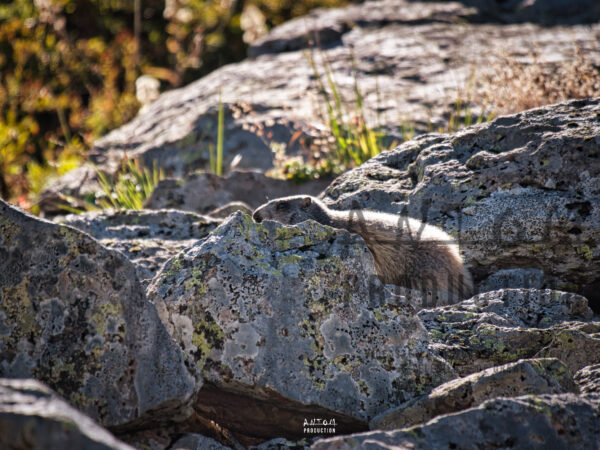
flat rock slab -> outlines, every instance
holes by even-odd
[[[491,367],[525,358],[542,357],[555,357],[561,360],[573,374],[583,367],[600,362],[600,321],[592,320],[593,314],[587,305],[586,299],[576,294],[547,290],[506,289],[481,294],[458,304],[419,311],[418,315],[429,332],[434,348],[463,376]]]
[[[145,287],[158,271],[165,261],[175,256],[184,249],[192,246],[209,234],[222,221],[192,213],[173,210],[144,210],[138,211],[124,210],[119,211],[89,212],[60,218],[57,222],[76,228],[89,234],[107,247],[121,252],[135,265],[138,278]]]
[[[277,437],[302,438],[305,418],[318,417],[336,420],[338,433],[366,429],[367,421],[373,416],[455,377],[448,365],[427,348],[427,335],[412,307],[381,284],[376,274],[371,255],[359,236],[309,221],[291,227],[268,221],[256,225],[249,216],[238,212],[231,216],[206,240],[169,261],[153,281],[148,291],[170,333],[196,362],[206,381],[196,401],[196,411],[233,431],[265,439]]]
[[[0,447],[15,450],[46,449],[114,450],[133,450],[133,448],[119,441],[107,431],[102,428],[89,418],[68,404],[43,384],[35,380],[29,379],[0,379]]]
[[[186,367],[184,354],[170,337],[160,320],[154,306],[146,300],[134,267],[122,254],[108,249],[86,234],[73,228],[38,219],[0,200],[0,355],[0,376],[8,378],[35,378],[47,384],[70,403],[106,426],[119,426],[134,422],[153,421],[156,410],[175,418],[189,414],[188,404],[201,384],[193,367]]]
[[[376,449],[392,449],[403,448],[420,449],[443,448],[533,448],[564,449],[577,448],[593,450],[598,448],[600,440],[600,398],[586,398],[571,394],[527,396],[513,398],[500,398],[488,401],[478,407],[454,414],[442,416],[425,424],[408,429],[392,431],[378,431],[317,441],[310,450],[337,450],[363,448]]]
[[[321,10],[275,29],[250,51],[258,57],[223,67],[183,88],[167,92],[130,122],[97,141],[91,153],[91,160],[102,169],[112,173],[118,169],[124,153],[131,158],[139,158],[151,168],[154,160],[175,178],[208,165],[210,145],[215,146],[219,99],[223,100],[225,113],[224,168],[239,154],[242,158],[237,168],[271,169],[275,158],[273,148],[283,148],[288,155],[306,158],[310,147],[327,134],[324,104],[312,69],[304,53],[308,34],[316,34],[324,50],[314,52],[313,58],[323,73],[322,56],[328,60],[340,95],[352,106],[356,79],[362,94],[366,119],[373,126],[379,125],[389,138],[386,145],[402,141],[406,128],[414,124],[418,134],[447,125],[451,115],[457,115],[456,100],[469,98],[471,80],[480,81],[495,73],[494,65],[505,67],[507,57],[525,65],[536,64],[549,70],[574,60],[574,44],[591,63],[600,63],[599,42],[600,25],[544,26],[530,23],[501,24],[495,14],[479,14],[475,9],[456,2],[416,2],[401,0],[383,0],[326,11]],[[94,171],[88,167],[73,175],[68,175],[48,189],[48,194],[60,192],[80,196],[93,190]],[[472,94],[470,111],[475,117],[491,113],[495,107],[486,108],[483,97]],[[556,17],[563,19],[576,9],[570,4]],[[598,5],[579,8],[590,18]],[[489,0],[486,5],[496,7],[496,2]],[[521,10],[531,9],[530,1]]]
[[[593,308],[600,308],[600,131],[600,98],[558,104],[504,117],[460,131],[453,135],[429,134],[403,144],[392,151],[385,152],[337,178],[325,192],[324,199],[334,209],[365,208],[397,213],[401,212],[439,226],[457,238],[475,281],[485,285],[486,278],[503,269],[533,269],[544,272],[542,286],[581,293],[590,299]],[[526,287],[521,284],[502,287]]]
[[[223,177],[206,172],[196,173],[182,180],[172,179],[167,179],[160,181],[145,204],[145,208],[153,209],[172,208],[204,214],[209,214],[216,209],[235,201],[242,202],[254,209],[273,198],[302,194],[317,196],[327,187],[331,180],[327,179],[314,180],[303,183],[297,183],[287,180],[282,180],[269,177],[258,171],[239,171],[235,170]]]
[[[426,396],[412,400],[374,418],[369,425],[372,430],[378,429],[389,430],[404,428],[427,422],[434,417],[463,410],[472,407],[477,406],[485,401],[500,397],[514,397],[531,394],[558,394],[570,392],[575,393],[579,391],[567,367],[561,362],[554,358],[543,358],[541,359],[526,359],[500,366],[490,368],[463,378],[452,380],[437,387]]]

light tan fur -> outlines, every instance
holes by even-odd
[[[322,202],[316,198],[308,196],[293,196],[273,200],[258,208],[252,217],[258,222],[265,220],[274,220],[284,224],[295,224],[309,219],[358,234],[362,237],[373,256],[376,269],[380,278],[384,282],[432,293],[441,291],[454,294],[461,299],[470,297],[473,293],[473,288],[471,276],[464,266],[455,240],[441,229],[409,217],[365,210],[354,210],[338,211],[330,209]]]

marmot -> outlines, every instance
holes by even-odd
[[[337,228],[343,228],[362,237],[373,256],[376,269],[380,279],[385,283],[394,284],[427,292],[444,292],[460,297],[454,301],[470,297],[473,293],[473,286],[471,276],[464,266],[455,240],[441,229],[409,217],[365,210],[351,210],[339,211],[330,209],[321,201],[314,197],[301,195],[275,199],[259,207],[253,214],[254,221],[272,220],[285,224],[296,224],[309,219]]]

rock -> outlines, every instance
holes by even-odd
[[[444,415],[425,424],[407,429],[391,431],[378,431],[320,440],[311,446],[311,450],[335,450],[362,448],[377,449],[407,448],[416,449],[447,448],[531,448],[564,449],[572,448],[597,449],[600,441],[600,428],[598,424],[600,416],[600,400],[588,397],[582,397],[571,394],[526,396],[514,398],[500,398],[488,401],[477,407],[459,413]]]
[[[557,394],[569,392],[578,393],[578,390],[567,367],[557,359],[550,358],[546,359],[526,359],[500,366],[490,368],[463,378],[452,380],[437,387],[427,395],[410,401],[405,404],[384,413],[374,418],[369,425],[372,430],[378,429],[389,430],[409,427],[421,423],[425,423],[437,416],[455,412],[479,405],[485,401],[499,397],[514,397],[530,394]]]
[[[223,445],[211,438],[200,435],[196,433],[188,433],[176,441],[173,445],[168,448],[171,450],[226,450],[232,448]]]
[[[240,211],[247,214],[252,214],[253,210],[250,206],[243,202],[234,202],[236,201],[225,204],[225,205],[208,212],[208,215],[211,217],[224,219],[236,211]]]
[[[404,213],[441,227],[458,239],[476,282],[480,282],[500,270],[515,269],[531,269],[544,272],[543,286],[581,293],[589,298],[593,309],[600,310],[600,133],[600,98],[558,104],[498,118],[490,122],[460,131],[454,135],[430,134],[405,143],[390,152],[385,152],[337,178],[324,194],[324,200],[335,209],[362,208]],[[525,287],[517,284],[506,287]]]
[[[371,255],[360,237],[309,220],[293,227],[267,221],[258,225],[247,215],[236,211],[208,239],[167,262],[148,289],[148,294],[173,337],[196,362],[206,381],[194,404],[197,414],[207,417],[236,433],[262,440],[279,437],[295,439],[304,438],[303,425],[306,418],[336,419],[338,432],[364,431],[370,418],[417,395],[429,392],[433,387],[456,376],[448,365],[427,348],[427,335],[411,306],[385,288],[378,279]]]
[[[170,210],[161,210],[157,211],[145,210],[140,211],[124,210],[120,211],[90,212],[76,215],[69,215],[60,219],[60,223],[74,227],[91,235],[107,247],[121,252],[135,265],[137,274],[143,286],[147,285],[165,261],[176,255],[185,248],[190,247],[203,238],[218,225],[221,221],[208,217],[204,217],[193,213]]]
[[[302,184],[296,184],[289,181],[271,178],[257,171],[233,171],[224,178],[207,172],[196,173],[183,181],[172,179],[165,179],[160,182],[146,202],[145,207],[152,209],[173,208],[207,214],[234,201],[242,202],[254,208],[268,201],[269,199],[298,194],[318,195],[328,185],[331,180],[326,179],[310,181]]]
[[[156,162],[175,178],[208,165],[210,145],[215,145],[219,99],[223,100],[226,119],[224,158],[226,171],[237,155],[243,156],[237,168],[266,170],[274,165],[274,148],[283,148],[286,155],[305,158],[322,147],[322,139],[328,135],[322,97],[312,69],[303,50],[307,31],[314,30],[324,51],[315,51],[312,56],[323,73],[322,56],[328,60],[340,94],[352,115],[356,80],[362,95],[366,120],[374,127],[381,124],[382,132],[389,137],[382,147],[391,148],[394,141],[401,142],[413,124],[417,134],[447,126],[451,117],[466,122],[465,111],[456,111],[457,98],[467,102],[474,121],[495,111],[497,106],[485,104],[484,95],[476,95],[472,86],[495,74],[498,66],[505,67],[507,58],[524,65],[535,64],[551,72],[561,65],[571,64],[574,58],[574,42],[590,64],[600,64],[600,46],[596,37],[600,30],[600,24],[549,27],[529,23],[505,25],[492,16],[492,22],[484,23],[489,14],[478,15],[474,9],[455,2],[415,2],[403,0],[384,0],[317,12],[277,28],[252,48],[251,53],[261,56],[225,66],[183,88],[164,93],[133,120],[96,142],[91,152],[91,161],[110,174],[117,170],[124,155],[139,159],[150,168]],[[85,195],[77,190],[78,183],[72,178],[58,180],[49,190],[76,196]],[[566,18],[572,7],[561,9],[558,19]],[[584,12],[591,15],[589,6]]]
[[[418,315],[429,332],[435,349],[463,376],[491,367],[525,358],[542,357],[556,357],[566,364],[572,374],[585,366],[600,362],[600,321],[589,321],[593,316],[585,298],[575,294],[546,290],[507,289],[478,295],[469,300],[453,305],[418,311]]]
[[[47,384],[71,404],[106,426],[123,426],[127,424],[152,422],[157,414],[175,419],[189,415],[188,405],[201,383],[193,369],[186,367],[184,355],[168,334],[157,314],[155,307],[146,300],[132,264],[121,254],[106,248],[89,236],[75,229],[38,219],[0,200],[0,376],[10,378],[35,378]]]
[[[588,366],[583,368],[576,373],[574,378],[580,389],[583,395],[600,395],[600,364]]]
[[[525,288],[542,289],[544,285],[544,272],[538,269],[503,269],[492,274],[480,283],[479,284],[478,289],[480,293],[502,289],[509,288],[512,286],[517,286]]]
[[[102,428],[89,418],[69,405],[48,388],[38,381],[30,379],[0,379],[0,448],[18,450],[41,449],[121,450],[133,450],[133,448],[119,441],[107,431]]]

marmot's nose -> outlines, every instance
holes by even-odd
[[[252,217],[253,217],[254,221],[258,223],[262,222],[263,219],[259,212],[258,211],[254,213]]]

